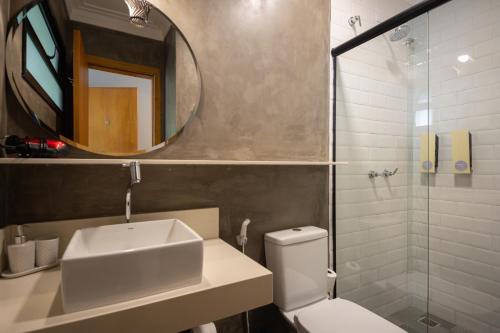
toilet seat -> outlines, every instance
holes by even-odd
[[[327,302],[331,301],[326,297],[315,303],[308,304],[304,306],[288,311],[285,311],[281,309],[280,310],[282,314],[285,318],[290,324],[295,325],[295,316],[300,312],[311,307],[321,303]]]
[[[298,311],[295,315],[294,321],[299,333],[406,333],[404,330],[372,312],[350,301],[338,298],[331,300],[319,302],[304,308],[302,311]]]

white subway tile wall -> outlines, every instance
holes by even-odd
[[[411,37],[416,40],[409,49],[383,36],[341,56],[338,62],[336,159],[351,161],[349,167],[337,167],[336,184],[337,263],[339,296],[353,300],[384,316],[410,306],[426,311],[428,295],[430,313],[457,325],[455,332],[500,332],[500,0],[454,0],[449,3],[411,22]],[[472,136],[473,175],[454,175],[452,171],[450,131],[469,128]],[[419,134],[429,130],[438,134],[440,143],[438,173],[429,177],[418,172]],[[354,13],[354,1],[332,0],[332,46],[353,36],[345,18]],[[401,173],[389,179],[378,178],[372,182],[365,174],[371,169],[378,171],[399,167]],[[384,9],[391,16],[397,5],[404,6],[403,1],[392,1],[393,7]],[[363,1],[374,18],[375,9],[368,6],[376,1]],[[420,112],[418,127],[415,119]]]

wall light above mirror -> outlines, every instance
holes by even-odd
[[[36,123],[48,131],[49,135],[59,138],[73,146],[90,152],[112,156],[138,155],[160,148],[174,141],[197,110],[201,93],[201,78],[196,59],[189,44],[175,24],[159,10],[143,0],[42,0],[33,2],[21,10],[10,23],[6,47],[6,68],[11,90],[22,107]]]

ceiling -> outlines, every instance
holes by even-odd
[[[160,12],[155,7],[150,11],[149,22],[147,26],[143,28],[137,28],[129,22],[128,8],[123,0],[65,0],[66,9],[70,19],[73,21],[80,22],[130,34],[150,39],[163,41],[171,25],[170,21]]]

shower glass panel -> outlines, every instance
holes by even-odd
[[[456,326],[454,332],[500,332],[500,0],[454,0],[429,12],[429,85],[432,128],[440,137],[440,159],[439,171],[430,177],[430,227],[429,312]],[[471,134],[472,174],[458,174],[461,160],[470,160],[459,156],[467,148],[452,139],[452,134],[464,129]]]
[[[452,0],[340,55],[335,58],[335,160],[349,162],[348,167],[337,166],[335,174],[335,208],[337,296],[354,301],[410,332],[460,332],[487,333],[500,332],[500,0]]]
[[[420,140],[429,135],[428,54],[427,13],[410,21],[337,57],[336,62],[336,160],[349,162],[349,167],[336,167],[336,267],[338,275],[337,293],[339,297],[351,300],[405,328],[409,328],[412,324],[425,330],[426,326],[416,321],[411,323],[412,316],[424,317],[427,312],[428,266],[429,197],[428,193],[429,173],[421,170],[422,162],[428,161],[428,149],[421,150],[426,156],[421,157]]]

